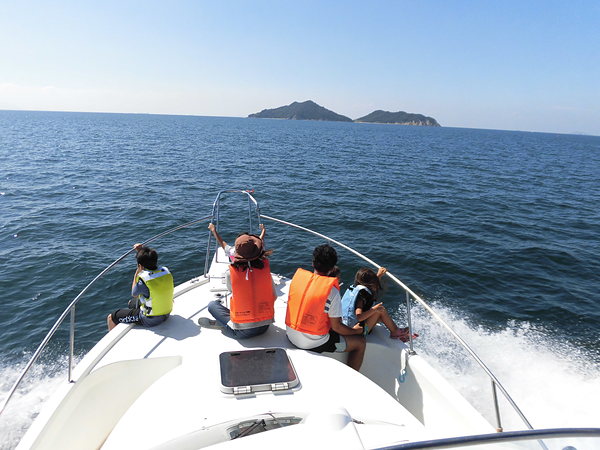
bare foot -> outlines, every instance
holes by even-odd
[[[406,329],[398,329],[395,333],[390,332],[390,338],[395,339],[400,339],[404,341],[406,343],[405,338],[408,339],[408,330]]]
[[[408,342],[410,339],[409,335],[408,328],[401,328],[395,333],[390,333],[390,338],[394,339],[398,339],[402,341],[403,342]],[[413,339],[419,336],[417,333],[413,333],[412,336]]]
[[[408,327],[404,327],[406,328],[396,328],[398,329],[394,332],[390,332],[390,338],[396,339],[400,338],[404,336],[408,336],[408,331],[409,331]]]
[[[399,338],[402,342],[408,342],[410,340],[408,334]],[[418,338],[418,334],[414,333],[413,333],[412,337],[414,340],[417,336]]]

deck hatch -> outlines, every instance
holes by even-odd
[[[264,349],[224,352],[220,354],[221,386],[221,391],[225,393],[246,394],[262,391],[283,391],[291,389],[298,385],[299,381],[294,368],[285,350],[281,348]]]

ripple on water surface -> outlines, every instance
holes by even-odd
[[[12,360],[43,337],[41,331],[91,278],[136,242],[169,228],[209,213],[216,191],[231,187],[254,187],[263,213],[299,223],[348,243],[387,267],[427,299],[437,299],[500,329],[513,319],[542,324],[549,329],[562,330],[565,323],[578,323],[567,336],[595,351],[600,314],[595,306],[598,291],[600,219],[600,139],[592,137],[442,128],[422,128],[316,122],[135,115],[16,112],[0,111],[0,122],[8,132],[0,136],[1,180],[0,254],[9,268],[1,282],[10,323],[33,322],[0,338],[5,358]],[[200,225],[178,239],[160,241],[155,244],[182,282],[202,269],[206,230]],[[294,231],[283,238],[284,226],[269,224],[268,244],[275,248],[273,267],[289,275],[298,264],[310,267],[310,250],[321,241]],[[83,330],[98,329],[98,317],[119,306],[129,287],[129,259],[113,276],[100,297],[85,301],[97,307],[78,319]],[[348,285],[361,262],[341,249],[340,262]],[[388,285],[388,302],[401,304],[401,294]],[[239,230],[222,230],[231,239]]]

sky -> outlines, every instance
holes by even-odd
[[[310,99],[327,108],[355,119],[378,109],[419,113],[434,117],[443,126],[591,134],[600,136],[600,1],[427,0],[366,1],[338,0],[304,1],[271,0],[185,1],[0,1],[0,109],[146,113],[244,117],[258,111]]]

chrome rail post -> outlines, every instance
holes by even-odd
[[[498,432],[502,432],[503,428],[501,423],[501,419],[499,407],[495,382],[491,379],[492,388],[492,392],[494,404],[496,421],[497,427],[496,431]]]
[[[73,381],[72,375],[74,354],[75,330],[75,316],[76,306],[74,305],[70,312],[70,333],[69,356],[68,380],[71,384]]]
[[[251,212],[252,206],[250,196],[248,196],[248,210],[249,228],[249,232],[252,233],[253,226],[252,225],[252,210]]]
[[[411,312],[410,295],[408,291],[405,292],[406,296],[407,318],[409,333],[409,355],[413,355],[416,354],[413,347],[413,334],[412,319]]]
[[[207,252],[205,258],[205,262],[203,276],[205,277],[207,276],[208,268],[209,254],[209,250],[211,246],[212,234],[210,230],[208,231],[207,246]]]
[[[211,222],[215,225],[215,229],[218,230],[219,228],[219,200],[221,193],[226,191],[219,191],[214,201],[210,217]],[[208,266],[210,259],[210,242],[212,239],[212,234],[209,229],[208,234],[208,240],[206,244],[206,255],[204,258],[204,276],[206,277],[208,274]]]

